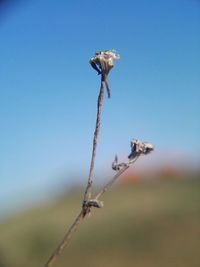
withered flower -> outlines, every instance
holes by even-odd
[[[152,144],[145,142],[143,142],[137,139],[132,139],[131,142],[131,153],[128,157],[130,160],[136,158],[134,157],[138,156],[142,154],[144,155],[148,154],[154,150],[154,148]]]
[[[99,73],[97,74],[101,74],[102,78],[102,82],[104,82],[107,90],[108,96],[110,99],[110,90],[108,82],[108,77],[109,71],[113,68],[114,64],[114,59],[120,59],[120,55],[116,54],[116,51],[114,50],[106,50],[102,51],[98,51],[96,52],[94,57],[91,58],[89,62],[94,69]]]

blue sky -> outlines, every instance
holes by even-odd
[[[49,197],[58,184],[77,182],[81,179],[85,182],[87,178],[96,113],[96,100],[99,89],[99,77],[87,62],[97,49],[116,49],[121,56],[121,60],[116,62],[110,74],[111,100],[105,99],[103,109],[101,134],[98,150],[96,170],[109,168],[115,152],[124,155],[129,153],[129,143],[131,138],[136,137],[153,143],[156,148],[155,155],[160,155],[166,151],[179,151],[182,158],[187,154],[190,158],[199,161],[200,144],[199,139],[200,125],[199,121],[200,107],[200,94],[199,90],[200,80],[200,2],[196,0],[172,0],[166,1],[152,0],[98,1],[31,0],[27,1],[12,2],[8,5],[0,5],[0,121],[1,125],[0,140],[0,210],[4,210],[19,203],[23,204],[29,199]],[[80,178],[76,178],[79,173],[85,174]]]

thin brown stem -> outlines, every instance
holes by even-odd
[[[91,191],[91,187],[93,182],[94,164],[96,155],[96,151],[98,140],[100,128],[100,123],[102,106],[103,102],[104,90],[104,86],[103,75],[101,78],[101,83],[100,90],[98,98],[97,109],[97,113],[96,124],[94,133],[93,142],[92,155],[91,160],[89,173],[88,180],[84,195],[83,204],[84,205],[89,198],[89,195]]]
[[[102,189],[100,189],[100,190],[94,197],[94,199],[98,200],[109,188],[113,185],[116,181],[130,166],[132,164],[137,160],[139,156],[137,156],[134,160],[129,163],[128,163],[120,170],[114,175],[108,183],[104,185]]]
[[[57,258],[60,254],[64,248],[68,243],[72,235],[75,231],[82,220],[83,219],[83,215],[82,210],[81,211],[69,229],[65,235],[63,239],[56,249],[52,254],[48,261],[47,262],[44,267],[48,267],[52,266],[52,265]]]
[[[98,98],[97,107],[97,112],[96,123],[93,140],[92,154],[91,159],[89,172],[88,179],[85,190],[83,200],[82,208],[79,214],[65,235],[63,239],[51,256],[47,262],[44,267],[49,267],[53,264],[64,248],[68,244],[71,237],[81,222],[90,211],[90,207],[101,207],[99,206],[92,205],[91,201],[89,202],[93,180],[94,172],[94,166],[99,135],[100,129],[101,112],[102,108],[104,92],[104,82],[106,85],[108,96],[110,98],[110,91],[108,83],[108,78],[107,76],[110,70],[114,65],[113,60],[121,57],[110,50],[103,51],[96,52],[96,56],[90,59],[90,63],[95,70],[100,74],[101,72],[101,83],[100,90]],[[116,174],[107,185],[104,186],[100,192],[96,195],[96,199],[98,199],[115,181],[126,169],[128,169],[130,164],[128,164]],[[100,70],[96,65],[101,66]]]
[[[54,262],[60,254],[64,248],[68,244],[72,234],[74,233],[80,223],[87,213],[88,209],[85,205],[87,201],[89,198],[89,193],[90,193],[93,180],[94,166],[96,151],[98,140],[100,128],[100,123],[102,106],[103,102],[104,90],[104,84],[103,77],[101,77],[101,83],[100,90],[98,98],[97,107],[97,113],[96,124],[94,134],[93,143],[92,154],[89,173],[88,179],[84,195],[82,210],[81,211],[69,229],[65,235],[63,239],[51,256],[45,265],[45,267],[51,267]]]
[[[62,250],[66,247],[73,233],[75,232],[82,220],[83,219],[85,218],[84,210],[83,208],[69,229],[65,235],[63,239],[51,256],[47,262],[44,267],[48,267],[52,266],[52,265],[60,254],[61,254]],[[102,189],[95,195],[94,199],[98,200],[116,181],[130,166],[131,165],[140,157],[138,155],[135,159],[128,163],[112,177],[110,181],[102,187]]]

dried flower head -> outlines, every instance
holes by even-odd
[[[120,59],[120,56],[117,54],[116,54],[115,50],[105,50],[103,51],[98,51],[94,54],[97,54],[89,60],[91,61],[89,61],[92,66],[98,73],[99,74],[104,74],[108,75],[108,74],[110,70],[114,65],[114,59]]]
[[[108,97],[110,97],[110,91],[108,83],[108,76],[109,72],[114,65],[114,60],[116,59],[120,59],[120,55],[116,54],[116,51],[114,50],[105,50],[103,51],[97,51],[95,54],[95,56],[91,58],[89,62],[93,68],[97,71],[97,73],[102,75],[102,81],[105,82],[108,94]]]
[[[154,149],[153,145],[149,143],[140,141],[141,140],[136,139],[132,139],[131,142],[131,154],[127,157],[130,159],[136,158],[135,157],[140,155],[143,154],[145,155],[153,151]]]
[[[112,169],[116,171],[119,171],[126,168],[128,166],[132,164],[137,160],[139,156],[148,154],[154,150],[154,148],[152,144],[145,142],[143,142],[137,139],[132,139],[131,142],[131,152],[129,156],[128,155],[129,162],[125,163],[125,162],[118,163],[118,158],[116,154],[114,161],[112,163]]]

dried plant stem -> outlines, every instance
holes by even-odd
[[[63,239],[56,249],[52,254],[48,261],[44,267],[50,267],[55,262],[56,258],[60,255],[62,251],[67,245],[72,235],[76,230],[81,222],[85,217],[84,216],[84,211],[83,208],[69,229],[65,235]],[[114,175],[106,185],[104,185],[102,189],[97,193],[93,199],[94,199],[98,200],[116,181],[139,157],[138,155],[136,158],[125,166]]]
[[[83,204],[89,199],[89,195],[93,181],[94,165],[96,155],[96,151],[98,140],[100,128],[100,123],[102,106],[103,102],[104,90],[104,86],[103,75],[101,78],[100,94],[99,92],[97,107],[97,114],[96,123],[93,140],[93,144],[92,155],[91,160],[89,173],[88,180],[84,195]]]
[[[63,239],[55,250],[52,254],[47,262],[43,267],[50,267],[61,253],[63,249],[67,246],[72,235],[76,230],[87,214],[89,214],[92,206],[98,208],[102,207],[101,202],[97,200],[106,192],[121,175],[123,173],[138,159],[141,154],[147,154],[153,150],[153,146],[151,144],[134,139],[131,143],[131,153],[128,157],[129,159],[129,163],[122,163],[118,164],[117,156],[112,166],[113,170],[116,170],[117,172],[111,179],[108,183],[104,185],[102,189],[91,199],[91,189],[93,181],[94,171],[94,166],[99,135],[100,129],[101,112],[102,108],[104,93],[104,85],[105,83],[108,93],[108,97],[110,97],[110,91],[108,83],[107,76],[110,70],[114,65],[113,60],[121,58],[113,50],[97,51],[96,56],[92,57],[90,61],[91,66],[101,75],[101,82],[97,105],[97,112],[96,123],[93,140],[92,154],[91,159],[89,172],[88,179],[85,190],[83,200],[82,207],[80,212],[68,230]]]
[[[137,160],[139,156],[138,156],[136,157],[135,158],[135,159],[129,163],[128,163],[120,170],[114,175],[108,183],[104,185],[102,189],[94,196],[94,199],[97,200],[113,185],[116,181],[130,166],[131,165]]]
[[[100,123],[102,106],[103,102],[104,90],[104,84],[103,75],[101,78],[101,83],[100,90],[98,98],[97,107],[97,113],[96,124],[94,133],[93,142],[92,154],[89,173],[88,179],[86,187],[84,194],[82,209],[81,211],[67,232],[64,238],[53,253],[46,264],[45,267],[50,267],[59,255],[64,248],[68,243],[72,234],[77,228],[80,223],[87,213],[88,209],[86,206],[87,200],[89,199],[89,195],[90,193],[93,180],[94,166],[96,151],[98,140],[100,128]]]
[[[88,180],[87,185],[85,190],[83,204],[81,212],[78,215],[65,235],[63,239],[51,256],[47,262],[44,267],[48,267],[52,266],[52,265],[65,247],[66,247],[69,242],[72,235],[76,230],[81,222],[85,217],[85,216],[90,209],[86,205],[89,198],[89,195],[93,179],[94,165],[95,158],[96,154],[96,149],[98,141],[99,132],[100,128],[100,124],[101,112],[103,102],[104,88],[103,82],[101,79],[101,84],[100,91],[98,99],[96,124],[93,141],[93,146],[91,162]],[[110,180],[108,183],[104,185],[102,189],[93,197],[93,199],[98,200],[116,181],[139,157],[140,156],[136,156],[136,157],[124,165],[124,167],[119,170]],[[85,207],[84,205],[85,202]]]
[[[63,239],[56,249],[52,254],[48,261],[47,262],[44,267],[48,267],[52,266],[52,265],[56,259],[61,253],[61,252],[68,243],[72,235],[75,231],[82,220],[83,218],[83,214],[82,209],[81,211],[69,229],[65,235]]]
[[[98,200],[113,184],[119,177],[119,176],[127,170],[130,166],[128,165],[124,167],[119,171],[118,171],[114,177],[95,195],[94,199]]]

